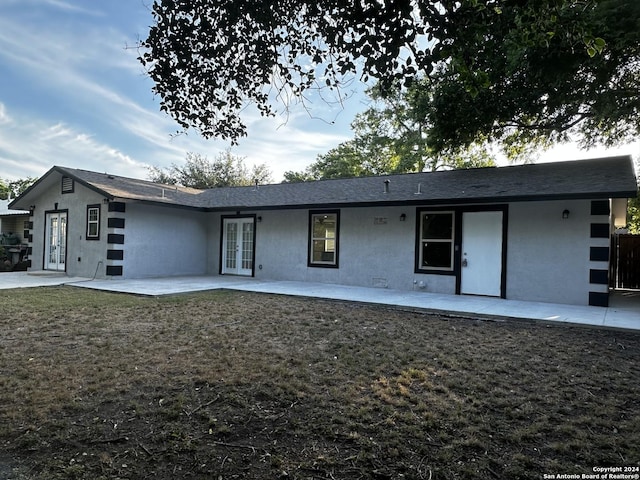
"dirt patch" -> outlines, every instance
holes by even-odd
[[[376,478],[454,479],[458,478],[541,479],[546,474],[588,474],[597,466],[640,465],[640,333],[523,322],[496,322],[438,316],[342,302],[237,292],[214,292],[154,299],[62,287],[0,291],[0,451],[0,479],[211,479],[246,478],[345,479]]]

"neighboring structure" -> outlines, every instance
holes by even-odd
[[[30,240],[28,234],[30,228],[28,211],[10,210],[8,207],[10,200],[0,200],[0,247],[2,252],[0,270],[12,269],[18,264],[27,252],[27,245]],[[25,237],[25,230],[27,234]]]
[[[267,279],[319,282],[454,294],[486,295],[519,300],[596,305],[608,305],[609,239],[614,227],[626,224],[626,199],[636,195],[637,184],[630,156],[579,161],[282,184],[197,190],[69,168],[54,167],[9,206],[31,211],[30,254],[32,270],[61,270],[72,276],[134,278],[175,275],[244,275]]]

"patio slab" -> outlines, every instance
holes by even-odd
[[[0,288],[32,287],[39,286],[67,284],[78,287],[149,296],[156,296],[221,289],[332,299],[410,308],[443,313],[489,317],[528,319],[615,328],[640,330],[640,291],[613,295],[609,308],[531,302],[485,297],[437,294],[420,291],[401,291],[382,288],[371,288],[330,284],[284,281],[268,281],[244,277],[222,276],[195,276],[113,280],[95,280],[79,277],[72,278],[61,275],[35,275],[30,272],[15,272],[0,275]]]
[[[0,273],[0,290],[4,289],[21,288],[27,288],[45,286],[53,286],[65,284],[72,284],[76,282],[81,282],[90,281],[90,278],[78,277],[70,277],[61,272],[38,271],[32,272],[27,272],[21,271],[19,272],[6,272]]]

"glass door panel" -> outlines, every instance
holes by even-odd
[[[252,218],[230,218],[224,219],[223,224],[222,266],[221,273],[226,274],[246,275],[249,276],[253,275],[254,249],[254,219]]]

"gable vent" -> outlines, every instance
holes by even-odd
[[[62,193],[73,193],[74,191],[74,181],[73,179],[69,177],[63,176],[62,179]]]

